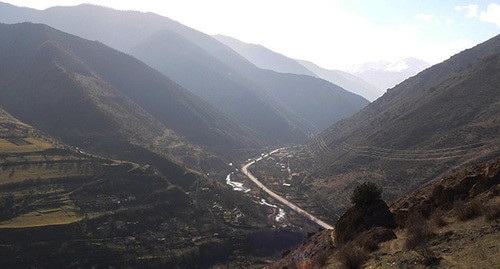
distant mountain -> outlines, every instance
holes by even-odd
[[[314,175],[304,180],[304,184],[312,188],[309,193],[314,195],[319,201],[333,212],[339,212],[342,203],[357,183],[365,181],[375,181],[384,187],[387,199],[391,200],[418,187],[439,175],[459,165],[491,159],[500,156],[500,109],[499,104],[500,74],[500,36],[497,36],[473,48],[463,51],[444,62],[436,65],[401,83],[349,119],[340,121],[321,133],[320,137],[310,144],[317,152],[320,162]]]
[[[284,73],[300,74],[312,76],[318,76],[307,68],[306,68],[296,61],[283,55],[273,51],[265,47],[264,46],[246,43],[231,37],[220,35],[213,35],[214,38],[228,46],[235,51],[260,68],[274,71]]]
[[[264,140],[270,143],[293,141],[301,141],[304,134],[282,116],[280,111],[276,109],[257,93],[258,87],[233,69],[224,64],[203,49],[177,33],[166,30],[162,30],[154,34],[130,50],[130,53],[155,68],[209,102],[235,119],[249,127]]]
[[[208,53],[234,71],[230,74],[238,73],[247,81],[239,83],[246,86],[236,92],[246,92],[249,87],[252,93],[269,106],[260,112],[261,106],[246,105],[254,109],[246,112],[250,115],[260,115],[271,123],[274,118],[277,124],[267,124],[268,129],[264,132],[257,130],[253,130],[263,135],[274,134],[274,130],[278,128],[283,129],[278,133],[289,132],[283,137],[276,135],[267,138],[266,140],[280,143],[295,142],[305,139],[305,132],[322,130],[337,120],[350,116],[368,103],[365,99],[326,82],[320,82],[314,78],[289,74],[281,75],[271,71],[263,70],[258,68],[236,52],[209,36],[164,17],[149,13],[144,13],[132,11],[120,11],[89,5],[82,5],[74,7],[56,7],[41,11],[26,9],[16,10],[13,15],[0,16],[3,21],[32,21],[45,23],[67,32],[93,40],[99,40],[113,47],[126,52],[155,34],[159,31],[166,30],[177,33]],[[0,8],[0,14],[10,14],[14,8],[10,5],[3,4]],[[201,85],[207,82],[201,78],[193,77]],[[296,105],[297,100],[301,100],[300,106]],[[275,118],[277,110],[280,118]],[[231,85],[235,85],[234,82],[226,82]],[[227,99],[227,104],[234,101]],[[321,102],[317,103],[318,98]]]
[[[385,92],[372,85],[360,78],[356,76],[346,72],[338,70],[328,70],[321,67],[311,62],[300,60],[296,60],[301,64],[313,72],[319,77],[339,86],[351,92],[362,96],[370,101],[373,101],[379,97]]]
[[[421,60],[413,58],[408,58],[401,61],[392,63],[383,61],[366,63],[352,71],[354,75],[381,89],[386,90],[395,86],[408,78],[417,74],[430,66],[429,64]]]
[[[44,25],[24,23],[12,25],[0,25],[0,93],[0,104],[10,113],[20,119],[70,144],[125,157],[141,159],[139,154],[129,154],[135,150],[144,150],[197,165],[205,153],[198,146],[224,151],[258,147],[258,142],[247,129],[233,122],[224,114],[145,64],[130,56],[107,47],[100,43],[90,41],[64,33]]]
[[[371,101],[375,100],[384,93],[382,91],[359,78],[351,74],[336,70],[326,70],[310,62],[292,59],[259,45],[249,44],[230,37],[220,35],[216,35],[215,38],[231,48],[243,56],[258,67],[282,73],[301,74],[322,78],[351,92],[359,95]]]

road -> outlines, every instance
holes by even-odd
[[[277,200],[299,214],[305,217],[314,222],[325,229],[333,230],[334,227],[327,223],[319,219],[288,200],[281,196],[277,194],[268,188],[262,183],[252,174],[248,170],[249,167],[262,159],[260,156],[257,160],[254,160],[243,165],[241,171],[245,175],[252,181],[261,189],[267,193],[268,195]],[[277,149],[267,154],[270,155],[277,152],[282,149]]]

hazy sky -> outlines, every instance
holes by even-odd
[[[90,0],[86,1],[70,0],[2,0],[11,4],[42,9],[57,5],[76,5],[82,3],[90,3],[127,10],[151,11],[178,21],[186,25],[209,34],[221,34],[231,36],[246,42],[260,44],[290,57],[309,60],[328,68],[348,69],[363,62],[382,60],[394,61],[408,57],[416,57],[432,63],[437,63],[464,49],[484,41],[500,33],[500,1],[402,0],[220,0],[174,0],[158,1],[146,0],[134,1]]]

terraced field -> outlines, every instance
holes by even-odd
[[[0,110],[0,228],[20,228],[72,223],[81,220],[83,216],[79,208],[72,199],[70,195],[73,190],[64,183],[72,180],[79,181],[96,177],[103,172],[103,164],[113,165],[111,161],[95,157],[61,145],[30,127],[18,121]]]

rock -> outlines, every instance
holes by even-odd
[[[383,227],[393,229],[397,227],[393,214],[389,210],[387,205],[383,200],[379,200],[371,205],[363,206],[354,206],[347,210],[347,212],[343,215],[341,217],[335,226],[335,234],[336,232],[335,240],[337,244],[344,244],[355,239],[359,235],[364,232],[368,231],[375,227]],[[373,235],[374,237],[377,232],[375,231]],[[388,232],[385,232],[385,236],[387,236]]]

